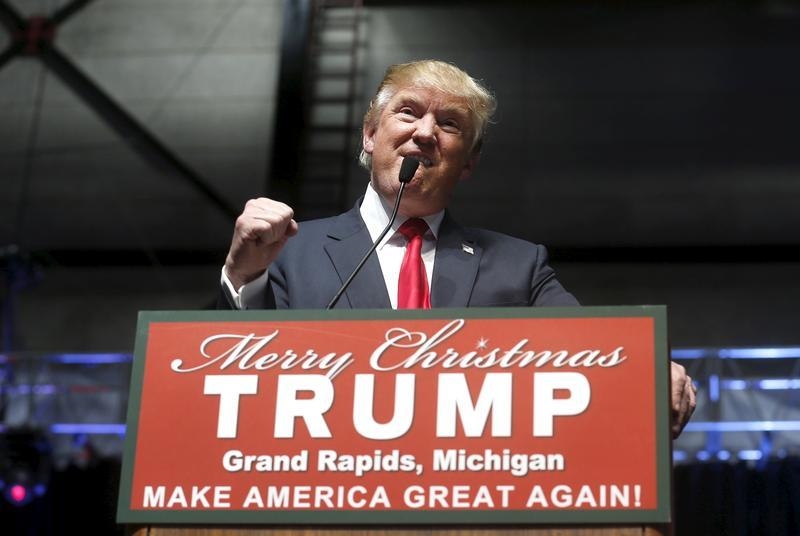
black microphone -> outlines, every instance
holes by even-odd
[[[327,306],[326,310],[332,309],[349,286],[354,278],[366,262],[370,255],[374,252],[378,245],[390,229],[396,218],[398,211],[402,195],[406,185],[413,177],[420,164],[419,160],[413,157],[404,157],[399,174],[400,187],[398,191],[394,207],[389,222],[364,256]]]
[[[401,183],[401,189],[398,193],[398,200],[400,196],[404,185],[411,181],[421,162],[415,157],[404,157],[399,174],[399,180]],[[396,209],[393,215],[396,216]],[[395,206],[399,206],[398,202]]]

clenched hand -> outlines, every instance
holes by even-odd
[[[293,209],[286,204],[267,198],[257,198],[247,202],[241,215],[237,218],[229,252],[225,264],[226,274],[236,289],[261,275],[275,259],[288,239],[297,233],[298,225],[293,218],[294,214]]]

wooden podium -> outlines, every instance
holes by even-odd
[[[662,306],[631,307],[342,312],[153,312],[140,314],[117,518],[132,536],[671,536],[671,446],[669,436],[669,364],[666,341],[666,311]]]
[[[286,529],[264,528],[209,528],[187,527],[146,527],[135,530],[132,536],[348,536],[352,535],[361,536],[670,536],[671,532],[669,525],[658,526],[637,526],[615,527],[602,526],[588,527],[572,527],[566,526],[554,528],[539,527],[483,529],[473,527],[465,528],[449,528],[443,527],[418,529],[408,528],[389,529],[385,528],[325,528],[321,529],[299,528]]]

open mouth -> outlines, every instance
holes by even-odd
[[[422,155],[417,155],[411,154],[406,156],[412,157],[418,160],[419,160],[420,164],[425,167],[429,167],[433,165],[433,163],[431,159],[427,157]]]

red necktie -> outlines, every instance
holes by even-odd
[[[411,218],[404,222],[397,231],[407,238],[408,242],[400,271],[398,286],[398,309],[430,309],[430,298],[425,267],[421,255],[423,236],[428,229],[426,222],[419,218]]]

